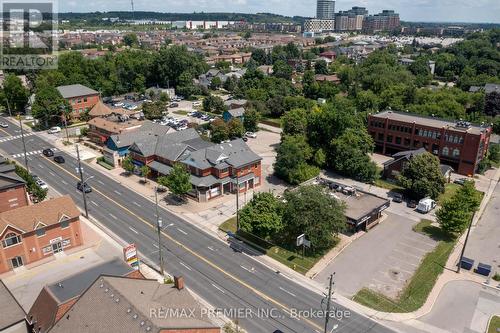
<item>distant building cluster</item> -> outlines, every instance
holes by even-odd
[[[311,19],[304,21],[304,33],[311,34],[332,31],[344,32],[349,31],[363,31],[369,33],[384,31],[390,31],[400,27],[400,23],[399,14],[391,10],[384,10],[380,13],[373,15],[368,15],[368,10],[364,7],[360,7],[356,6],[346,11],[340,11],[335,14],[335,1],[327,0],[318,0],[316,18]]]

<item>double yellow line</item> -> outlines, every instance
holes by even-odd
[[[166,233],[162,231],[162,235],[180,247],[194,256],[233,280],[256,294],[266,300],[285,310],[285,312],[291,313],[293,311],[285,305],[261,292],[232,274],[226,271],[214,263],[178,241]],[[122,209],[142,222],[155,231],[157,230],[152,224],[116,201],[100,191],[96,189],[92,189]],[[48,161],[75,179],[79,180],[79,178],[56,163],[48,158],[43,157]],[[321,331],[323,328],[314,322],[306,318],[300,318],[310,325]]]

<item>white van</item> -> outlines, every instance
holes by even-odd
[[[51,127],[48,131],[49,134],[53,134],[61,132],[61,128],[57,126],[53,127]]]
[[[425,198],[420,200],[417,206],[417,211],[424,214],[428,213],[436,207],[436,203],[433,199],[429,198]]]

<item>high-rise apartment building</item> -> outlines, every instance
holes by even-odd
[[[335,31],[357,31],[362,30],[364,17],[369,13],[364,7],[352,7],[352,9],[345,11],[341,11],[335,15]]]
[[[394,12],[393,10],[384,10],[380,13],[374,15],[366,16],[363,25],[363,30],[370,33],[381,31],[390,31],[400,27],[400,21],[399,14]]]
[[[335,1],[331,0],[318,0],[317,3],[317,11],[316,18],[322,20],[332,20],[334,19],[335,7]]]

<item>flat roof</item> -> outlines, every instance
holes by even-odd
[[[377,210],[388,203],[389,203],[389,200],[376,196],[375,195],[357,190],[355,195],[346,195],[340,192],[336,192],[332,190],[331,193],[333,193],[336,198],[342,201],[346,204],[346,209],[345,216],[349,219],[358,222],[368,215],[369,215],[375,210]]]
[[[415,123],[423,126],[427,126],[437,128],[441,128],[445,127],[459,132],[466,132],[479,135],[489,128],[489,126],[480,126],[471,124],[470,127],[460,127],[456,125],[458,121],[454,121],[437,118],[429,116],[426,116],[409,113],[387,110],[382,112],[371,114],[372,117],[387,119],[408,123]]]

